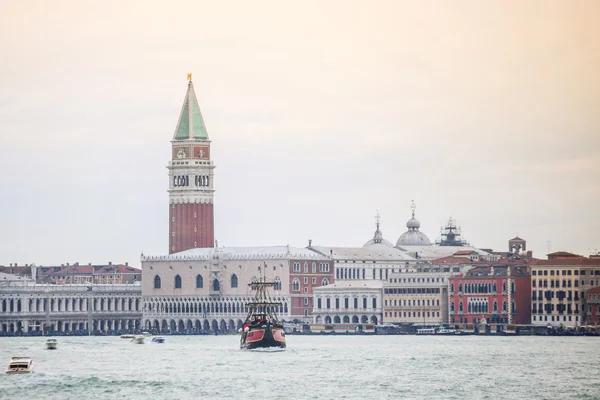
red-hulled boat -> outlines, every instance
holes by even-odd
[[[258,282],[254,282],[248,285],[257,292],[252,302],[247,303],[248,313],[246,320],[241,330],[240,347],[242,349],[270,348],[268,347],[282,348],[286,348],[286,340],[283,325],[279,322],[276,312],[283,305],[279,302],[272,301],[268,292],[268,288],[275,285],[275,282],[267,281],[264,276]]]

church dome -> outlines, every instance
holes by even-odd
[[[406,246],[431,245],[429,238],[425,234],[421,232],[416,228],[408,231],[401,235],[398,240],[396,244],[397,247]]]
[[[420,226],[420,222],[415,218],[415,210],[416,208],[413,201],[412,207],[412,218],[408,221],[406,225],[408,230],[400,236],[396,243],[396,247],[407,246],[416,246],[431,245],[429,238],[423,233],[419,231]]]
[[[406,223],[407,228],[412,229],[419,229],[420,227],[420,223],[414,216]]]
[[[384,239],[381,231],[379,226],[380,220],[379,212],[377,213],[376,220],[376,229],[374,233],[373,238],[365,243],[363,247],[387,247],[394,248],[393,244],[387,240]]]

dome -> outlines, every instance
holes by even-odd
[[[382,247],[380,246],[392,248],[395,246],[389,241],[384,239],[381,239],[381,241],[377,242],[375,240],[371,239],[362,246],[363,247]]]
[[[411,208],[412,208],[412,217],[408,220],[406,225],[408,229],[405,233],[400,236],[396,243],[396,247],[405,246],[416,246],[431,245],[429,238],[423,233],[419,231],[420,226],[420,222],[415,218],[415,211],[416,207],[413,201]]]
[[[385,247],[394,248],[393,244],[387,240],[384,239],[382,233],[380,229],[380,217],[378,212],[376,218],[376,229],[374,233],[373,238],[365,243],[362,247],[381,247],[381,246]]]
[[[403,246],[420,245],[431,245],[429,238],[423,233],[414,228],[414,229],[408,231],[401,235],[398,240],[396,244],[397,247]]]
[[[420,223],[414,216],[406,223],[407,228],[412,229],[419,229],[420,227]]]

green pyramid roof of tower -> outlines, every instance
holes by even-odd
[[[174,137],[175,140],[198,139],[208,139],[208,135],[193,87],[192,81],[190,80],[177,126]]]

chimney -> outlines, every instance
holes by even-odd
[[[112,266],[112,262],[110,260],[108,263],[109,266]]]
[[[125,262],[125,266],[128,266],[128,262]]]
[[[312,241],[313,240],[309,239],[309,246],[307,247],[311,247],[312,245]]]
[[[66,266],[69,266],[71,264],[67,263],[66,262]]]

